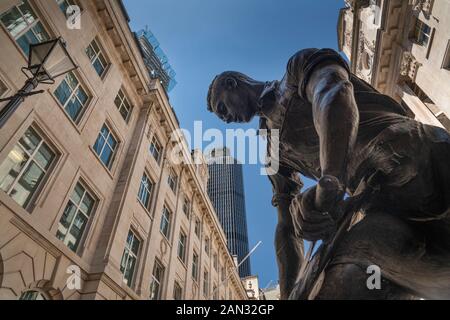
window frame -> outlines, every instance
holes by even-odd
[[[194,233],[197,237],[199,240],[201,237],[201,222],[199,218],[197,217],[195,217],[194,228]]]
[[[183,289],[179,282],[175,280],[174,282],[173,295],[173,299],[177,301],[182,300],[183,298]]]
[[[194,281],[194,282],[198,282],[199,278],[200,264],[199,265],[200,260],[199,259],[199,255],[195,249],[193,251],[192,270],[191,275]]]
[[[87,87],[77,72],[71,71],[66,75],[64,76],[59,84],[52,93],[57,102],[64,113],[70,120],[73,123],[77,126],[79,126],[83,118],[93,99],[93,96],[91,92]],[[67,106],[74,96],[82,106],[78,114],[74,120],[66,109]],[[59,89],[63,82],[66,82],[66,85],[72,90],[71,93],[67,99],[64,104],[60,100],[57,94],[57,90]],[[78,82],[74,90],[66,79],[71,73]],[[87,99],[84,106],[78,96],[78,91],[80,87],[84,92],[87,97]]]
[[[162,143],[161,145],[160,141],[156,135],[154,135],[150,143],[149,150],[150,153],[158,165],[160,165],[161,157],[162,159],[163,148]],[[157,155],[156,157],[155,153],[156,151]]]
[[[17,204],[26,210],[29,209],[34,200],[43,189],[59,158],[60,154],[56,148],[50,143],[48,138],[38,129],[38,127],[32,124],[28,126],[24,132],[20,135],[9,151],[6,156],[0,164],[0,168],[2,166],[16,147],[22,150],[25,156],[28,157],[17,175],[12,181],[6,192],[4,189],[0,189],[1,192],[3,192]],[[44,173],[37,184],[37,186],[30,194],[23,204],[21,204],[14,199],[10,194],[19,183],[33,163]],[[47,168],[42,168],[42,165],[36,161],[36,156],[43,145],[53,154]],[[35,136],[37,136],[40,140],[31,153],[27,149],[21,142],[29,130],[33,131]]]
[[[92,147],[92,149],[96,155],[99,160],[108,171],[111,172],[113,167],[114,161],[115,163],[117,153],[121,143],[114,131],[112,130],[110,125],[106,122],[104,122]],[[102,155],[106,145],[107,144],[109,145],[108,139],[111,135],[115,140],[116,144],[115,148],[113,149],[109,159],[109,163],[107,164],[102,161],[101,156]],[[100,137],[101,134],[103,136],[104,142],[100,152],[98,154],[95,147]],[[105,138],[102,134],[103,128],[106,127],[108,131],[108,134]]]
[[[191,206],[191,202],[187,195],[185,195],[183,200],[183,204],[182,208],[183,212],[188,219],[190,216]]]
[[[178,178],[178,176],[173,168],[170,168],[167,180],[167,182],[170,188],[175,195],[177,194]]]
[[[85,49],[85,53],[90,62],[91,65],[96,73],[102,80],[105,79],[107,73],[111,64],[111,63],[107,56],[103,46],[101,44],[97,37],[94,37],[93,39]],[[94,65],[96,61],[98,61],[103,69],[103,71],[100,75]],[[91,49],[93,53],[94,51],[94,56],[92,57],[89,55],[88,50]],[[97,46],[98,50],[98,52],[94,49],[93,43]],[[103,59],[105,63],[102,62],[100,57],[103,57]]]
[[[171,230],[172,218],[173,214],[171,210],[165,205],[163,207],[163,211],[161,217],[160,228],[159,228],[162,235],[163,235],[168,241],[171,235]],[[166,221],[167,229],[167,235],[163,230],[163,221]],[[165,217],[167,217],[168,215],[168,218]]]
[[[122,257],[121,260],[119,270],[122,275],[122,282],[126,284],[128,287],[133,288],[136,278],[136,273],[138,268],[139,262],[140,253],[141,253],[142,240],[132,228],[130,228],[126,239]],[[128,271],[130,257],[134,258],[135,262],[131,276],[131,278],[127,280],[126,277],[127,269]],[[122,262],[128,250],[128,256],[127,256],[124,270],[122,270]],[[137,253],[133,251],[133,245],[136,240],[138,243]],[[128,241],[131,233],[132,239],[130,244]]]
[[[133,107],[128,96],[123,88],[120,88],[114,100],[114,104],[122,119],[128,124],[131,118]],[[124,108],[126,109],[126,105],[127,103],[129,108],[127,111],[127,115],[125,119],[121,111],[123,107]],[[119,105],[117,105],[116,100],[119,99],[120,101]],[[121,98],[120,94],[121,95],[123,96]]]
[[[417,17],[416,16],[416,21],[415,21],[412,33],[412,38],[414,42],[415,43],[427,49],[431,41],[433,29],[432,27]],[[426,26],[429,30],[429,33],[425,33],[424,29]]]
[[[155,259],[155,261],[151,277],[150,288],[150,295],[149,299],[152,300],[161,300],[164,282],[164,278],[166,269],[164,265],[157,259]],[[158,268],[162,272],[160,273],[161,279],[157,279],[155,275],[155,272]],[[157,295],[154,297],[152,296],[154,292],[153,292],[155,284],[156,283],[158,290]]]
[[[203,294],[207,299],[210,292],[209,273],[206,269],[204,269],[203,278]]]
[[[186,231],[185,233],[183,229],[180,229],[177,248],[177,256],[184,265],[186,263],[187,251],[187,236]]]
[[[89,231],[89,227],[95,214],[99,201],[98,199],[82,179],[79,179],[73,188],[71,193],[66,202],[63,212],[60,216],[56,233],[56,237],[62,242],[71,250],[75,253],[79,253],[86,237]],[[69,234],[80,211],[86,219],[86,222],[79,238],[75,249],[71,248],[65,241]],[[60,239],[58,236],[59,228],[61,224],[61,221],[71,201],[76,209],[74,216],[68,228],[67,229],[67,233],[64,235],[65,239]],[[90,197],[93,202],[88,214],[82,211],[80,207],[82,205],[86,195]],[[72,196],[75,193],[78,186],[84,189],[83,194],[78,205],[73,201]]]
[[[155,184],[154,183],[149,176],[145,170],[140,181],[138,193],[138,197],[137,195],[138,200],[144,208],[148,211],[150,210],[150,207],[152,203],[152,197],[154,189]],[[145,190],[147,194],[147,204],[144,203],[141,198],[141,192],[142,194]],[[146,178],[147,184],[147,186],[143,185],[144,181],[144,178]]]
[[[17,41],[31,31],[34,37],[39,40],[35,30],[32,29],[39,24],[44,32],[47,39],[36,43],[41,43],[47,41],[51,39],[51,34],[41,18],[35,4],[29,0],[21,0],[21,4],[26,2],[33,12],[35,17],[34,21],[30,23],[26,20],[24,14],[20,8],[20,4],[18,3],[11,5],[7,10],[3,11],[0,15],[0,25],[6,33],[13,41],[25,58],[28,59],[30,52],[26,52]],[[13,35],[1,19],[2,16],[15,9],[16,9],[24,20],[26,27],[15,35]],[[30,41],[28,45],[32,44]]]

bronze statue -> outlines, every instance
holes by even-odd
[[[390,97],[381,94],[367,83],[353,75],[344,59],[332,49],[307,49],[297,52],[289,61],[284,78],[280,81],[260,82],[238,72],[223,72],[212,81],[208,94],[208,109],[227,122],[248,122],[255,116],[260,116],[260,127],[269,130],[280,129],[279,172],[270,177],[274,191],[273,204],[277,207],[279,220],[276,231],[275,240],[282,299],[410,299],[415,298],[438,299],[450,299],[450,136],[444,129],[423,124],[408,117],[404,108]],[[382,271],[381,288],[368,288],[367,283],[369,266],[377,266]],[[322,248],[313,256],[312,250],[304,257],[303,240],[314,241],[323,240]],[[300,193],[302,186],[298,173],[317,181],[319,185]]]

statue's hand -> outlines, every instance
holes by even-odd
[[[309,241],[326,240],[336,231],[336,223],[328,212],[320,212],[315,205],[317,186],[314,186],[303,193],[296,196],[291,202],[290,211],[297,234],[302,238]]]

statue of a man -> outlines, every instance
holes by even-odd
[[[327,238],[336,231],[336,217],[329,213],[343,202],[345,195],[352,195],[363,180],[379,171],[384,176],[372,198],[360,208],[364,218],[352,227],[336,247],[324,273],[324,279],[315,299],[404,299],[413,297],[428,298],[450,298],[450,136],[444,129],[423,124],[408,117],[404,108],[394,100],[380,93],[367,83],[352,74],[345,60],[333,49],[306,49],[298,52],[289,60],[284,78],[280,81],[260,82],[238,72],[225,72],[217,76],[210,85],[208,96],[208,109],[227,122],[248,122],[255,116],[259,116],[261,129],[278,129],[280,142],[279,171],[270,177],[274,193],[273,203],[277,206],[279,219],[275,239],[282,299],[287,299],[295,288],[301,265],[304,261],[303,240],[315,241]],[[300,193],[302,186],[298,173],[317,181],[333,178],[338,187],[325,197],[317,197],[317,186]],[[381,271],[382,279],[379,287],[368,286],[368,269],[376,265]]]

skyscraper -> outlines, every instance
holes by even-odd
[[[211,151],[208,156],[208,165],[210,178],[208,182],[208,193],[227,237],[228,245],[231,254],[237,255],[239,264],[249,251],[248,236],[246,216],[242,165],[231,156],[228,148],[219,148]],[[250,260],[248,259],[239,267],[239,273],[241,277],[246,277],[251,274],[250,267]]]

